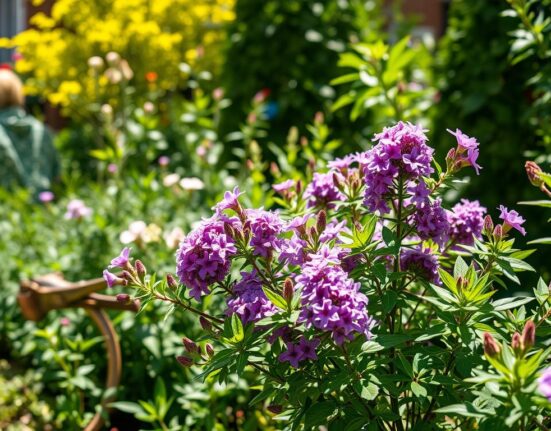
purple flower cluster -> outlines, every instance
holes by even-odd
[[[278,236],[284,227],[284,223],[281,219],[278,213],[259,209],[246,209],[246,222],[245,227],[250,229],[252,235],[250,243],[254,250],[253,253],[258,256],[267,257],[271,255],[275,249],[279,248],[281,241]]]
[[[338,345],[354,338],[354,333],[360,333],[369,338],[373,320],[368,316],[366,307],[368,302],[367,297],[360,292],[360,284],[353,281],[343,269],[338,258],[338,252],[324,245],[318,254],[310,256],[310,260],[303,265],[301,273],[295,277],[296,284],[295,288],[301,291],[303,308],[300,315],[301,321],[305,322],[307,327],[312,326],[320,330],[331,332],[334,340]]]
[[[446,212],[446,210],[441,207],[441,200],[437,199],[432,202],[427,201],[417,209],[413,216],[413,220],[415,223],[419,237],[424,240],[431,239],[437,244],[442,246],[447,240],[450,226]]]
[[[439,281],[438,268],[439,267],[437,257],[428,249],[406,249],[402,251],[400,258],[400,264],[401,270],[411,272],[424,278],[433,283],[437,283]]]
[[[251,322],[255,322],[273,314],[277,311],[276,307],[268,300],[262,289],[262,283],[255,271],[251,272],[241,272],[241,279],[233,288],[233,296],[227,301],[229,314],[237,313],[244,324]]]
[[[504,233],[513,228],[519,231],[522,235],[526,235],[526,230],[522,226],[526,220],[521,216],[520,216],[518,212],[514,210],[508,210],[504,205],[500,205],[499,209],[501,213],[499,217],[504,221]]]
[[[326,173],[314,173],[313,180],[307,187],[304,194],[304,198],[308,200],[308,207],[314,207],[335,208],[333,202],[345,200],[345,196],[339,191],[334,181],[334,175],[340,176],[341,175],[334,171],[330,171]]]
[[[190,289],[190,295],[199,301],[201,294],[209,294],[209,285],[223,280],[229,272],[230,266],[229,258],[237,252],[233,239],[225,233],[224,222],[216,217],[202,221],[200,226],[187,235],[182,242],[177,252],[177,265],[176,272],[181,282]]]
[[[365,204],[372,212],[379,211],[383,214],[388,213],[390,209],[387,202],[390,197],[395,180],[400,176],[409,182],[422,181],[422,177],[429,175],[434,171],[431,165],[434,150],[426,144],[428,140],[421,126],[415,126],[410,123],[400,122],[390,128],[384,128],[383,132],[375,135],[374,139],[377,143],[373,148],[362,154],[358,155],[358,160],[365,176]]]
[[[487,209],[481,206],[479,201],[471,201],[464,199],[457,203],[447,215],[450,226],[449,235],[452,242],[456,244],[472,245],[474,242],[474,238],[480,238],[484,223],[484,219]]]
[[[290,342],[286,343],[287,350],[280,354],[278,359],[282,362],[288,361],[293,367],[298,368],[300,362],[304,360],[316,360],[317,358],[316,349],[320,343],[320,340],[315,338],[311,340],[307,340],[306,338],[302,337],[297,345]]]

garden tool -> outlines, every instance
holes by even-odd
[[[108,366],[106,382],[106,390],[112,389],[110,393],[114,394],[120,381],[122,366],[121,351],[117,334],[107,314],[103,309],[127,310],[137,312],[139,308],[139,301],[120,302],[115,297],[96,293],[95,292],[104,288],[106,284],[103,278],[76,282],[65,281],[60,273],[52,273],[41,277],[21,282],[17,299],[24,317],[29,320],[36,321],[42,320],[50,310],[66,308],[84,308],[99,329],[103,336],[108,356]],[[89,431],[98,431],[105,422],[98,411],[84,430]],[[104,408],[114,400],[114,395],[105,398],[102,402]]]

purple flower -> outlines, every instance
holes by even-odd
[[[237,313],[244,324],[251,322],[255,322],[273,314],[277,311],[276,307],[269,301],[263,291],[261,281],[258,276],[255,270],[251,272],[241,272],[241,280],[232,288],[233,296],[227,301],[229,314]]]
[[[283,182],[276,184],[275,184],[271,187],[277,192],[281,194],[289,190],[295,186],[295,181],[291,179],[290,179]]]
[[[111,265],[110,263],[109,268],[113,268],[117,267],[122,269],[126,269],[128,265],[129,262],[130,248],[126,247],[124,247],[119,256],[111,260]]]
[[[376,145],[365,153],[359,154],[357,158],[365,178],[365,197],[364,204],[373,212],[378,211],[383,214],[388,213],[390,209],[387,202],[392,198],[394,187],[394,180],[400,176],[405,179],[410,181],[409,185],[410,191],[418,201],[421,195],[426,194],[426,190],[413,188],[415,183],[410,182],[421,180],[421,177],[430,175],[433,171],[431,164],[434,150],[426,144],[428,140],[421,126],[415,126],[410,123],[400,122],[390,128],[384,128],[383,132],[375,135],[374,141],[378,141]]]
[[[465,134],[459,129],[454,132],[449,129],[447,129],[448,132],[456,137],[457,142],[458,146],[456,153],[460,166],[472,166],[475,170],[477,175],[479,175],[479,171],[482,167],[476,163],[479,155],[478,142],[475,138],[470,137]],[[466,152],[467,152],[467,158],[462,157],[460,156]]]
[[[438,266],[439,268],[437,257],[431,253],[430,249],[406,249],[402,251],[400,258],[400,266],[403,271],[411,272],[424,278],[433,283],[439,283]]]
[[[223,280],[230,271],[230,259],[237,251],[233,239],[226,235],[224,227],[224,222],[217,218],[213,217],[202,222],[200,226],[187,235],[181,243],[177,253],[177,265],[176,272],[182,284],[190,288],[190,295],[199,301],[201,294],[209,294],[209,285]]]
[[[354,154],[350,154],[342,158],[338,158],[333,161],[328,162],[328,166],[330,169],[334,169],[343,172],[350,168],[351,165],[357,161],[357,156]]]
[[[504,233],[513,228],[519,231],[522,235],[526,235],[526,231],[521,225],[525,222],[524,218],[520,216],[518,212],[514,210],[509,211],[505,206],[501,205],[497,208],[501,211],[500,217],[504,222]]]
[[[169,165],[170,161],[170,157],[169,157],[165,155],[164,156],[160,156],[158,160],[158,164],[162,167],[165,167]]]
[[[283,263],[288,263],[292,265],[301,265],[305,261],[306,257],[306,252],[307,242],[295,234],[289,239],[283,239],[279,245],[279,261]]]
[[[113,163],[110,163],[107,167],[107,171],[112,174],[115,174],[117,172],[118,168],[117,164]]]
[[[446,212],[441,206],[441,200],[437,199],[431,203],[427,200],[423,206],[419,207],[413,216],[413,220],[416,226],[417,232],[420,238],[424,240],[431,239],[437,244],[441,246],[447,241],[450,226]]]
[[[551,400],[551,367],[546,369],[545,369],[540,377],[539,376],[538,383],[538,388],[541,394],[546,397],[550,402]]]
[[[65,219],[80,219],[88,216],[92,214],[92,209],[86,206],[82,200],[78,199],[74,199],[68,202],[67,211],[64,215]]]
[[[304,194],[304,198],[308,200],[308,207],[313,207],[317,206],[319,207],[334,208],[334,203],[332,202],[345,200],[345,196],[339,191],[334,182],[333,175],[341,176],[333,170],[326,173],[314,173],[313,180],[307,187]]]
[[[327,225],[324,231],[320,235],[320,239],[319,237],[320,242],[329,242],[333,240],[338,239],[339,234],[346,233],[351,233],[349,229],[348,229],[346,225],[346,221],[339,221],[333,218]]]
[[[281,353],[278,358],[281,362],[288,361],[293,368],[298,368],[300,359],[301,361],[302,351],[298,345],[289,342],[286,344],[287,350]]]
[[[479,201],[470,201],[466,199],[462,199],[459,204],[458,202],[447,215],[450,226],[449,236],[452,242],[456,244],[472,245],[474,242],[474,238],[480,238],[484,222],[484,217],[487,210],[480,205]]]
[[[260,256],[267,257],[271,255],[274,249],[278,248],[282,241],[277,237],[285,226],[278,213],[259,209],[246,209],[246,215],[247,221],[245,226],[249,227],[252,234],[250,245],[254,248],[253,253]]]
[[[215,205],[214,209],[217,214],[220,214],[223,210],[227,209],[231,209],[237,212],[240,212],[240,205],[238,199],[242,192],[240,192],[239,187],[236,186],[232,192],[228,191],[225,192],[224,197],[219,203]]]
[[[308,221],[312,218],[312,214],[306,214],[302,216],[298,216],[289,221],[285,227],[285,231],[293,230],[298,233],[302,235],[305,231]]]
[[[298,347],[300,354],[300,360],[317,360],[316,348],[321,344],[319,339],[315,338],[309,341],[304,337],[302,337],[299,342]]]
[[[123,279],[110,272],[107,269],[103,271],[103,277],[108,287],[111,288],[116,285],[125,285],[127,281]]]
[[[454,133],[451,129],[447,129],[448,132],[456,137],[457,142],[458,146],[466,150],[478,148],[479,144],[475,138],[470,137],[463,133],[460,129],[456,129]]]
[[[54,200],[55,196],[53,192],[49,191],[42,191],[44,192],[40,192],[38,196],[40,202],[44,203],[48,203]]]
[[[303,265],[301,273],[295,277],[295,287],[297,291],[301,291],[303,308],[300,315],[300,320],[306,323],[307,328],[312,326],[320,330],[331,332],[333,339],[337,344],[341,344],[348,340],[352,340],[356,334],[362,334],[369,338],[374,321],[367,315],[367,297],[360,292],[360,284],[353,281],[338,263],[338,251],[333,251],[325,245],[320,253],[310,256],[310,260]]]

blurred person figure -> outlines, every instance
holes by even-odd
[[[22,81],[8,68],[0,68],[0,187],[11,188],[18,186],[28,188],[36,196],[42,191],[51,189],[52,182],[59,176],[59,161],[57,152],[53,144],[52,133],[43,123],[26,113],[24,109],[24,97]]]

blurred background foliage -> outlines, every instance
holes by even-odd
[[[400,2],[376,0],[175,0],[105,0],[90,2],[56,0],[50,14],[40,12],[30,20],[33,27],[9,39],[0,39],[0,47],[16,47],[14,68],[25,80],[31,111],[40,114],[45,105],[56,108],[62,117],[56,143],[64,165],[62,181],[54,187],[54,202],[33,202],[31,190],[0,190],[0,260],[5,264],[0,276],[0,357],[8,361],[0,364],[0,407],[0,429],[35,429],[47,423],[55,429],[81,429],[99,403],[106,358],[98,334],[81,311],[55,311],[39,324],[23,321],[15,301],[19,280],[52,271],[62,271],[69,280],[98,277],[105,265],[127,244],[135,254],[160,272],[173,270],[174,250],[185,232],[228,190],[239,184],[251,206],[275,206],[270,184],[292,178],[307,181],[332,158],[369,147],[373,132],[399,119],[419,122],[430,130],[431,142],[442,159],[455,140],[445,130],[459,128],[480,141],[482,176],[467,178],[457,188],[494,212],[499,203],[514,207],[519,200],[538,199],[538,193],[525,178],[524,160],[535,159],[547,168],[551,131],[550,0],[452,0],[445,33],[439,41],[415,31],[416,18],[401,14]],[[124,429],[271,429],[279,426],[260,404],[253,409],[247,404],[256,393],[254,375],[235,377],[233,385],[222,387],[213,381],[194,381],[195,369],[180,369],[174,358],[182,351],[181,336],[199,339],[202,329],[180,312],[162,322],[163,309],[152,307],[137,315],[112,313],[122,343],[124,372],[112,425],[125,424]],[[63,218],[69,200],[80,198],[93,210],[91,216],[71,221]],[[541,213],[524,208],[530,239],[547,236]],[[548,261],[530,262],[548,275]],[[24,394],[24,402],[15,405],[14,393]],[[458,193],[447,195],[450,204],[458,199]]]

